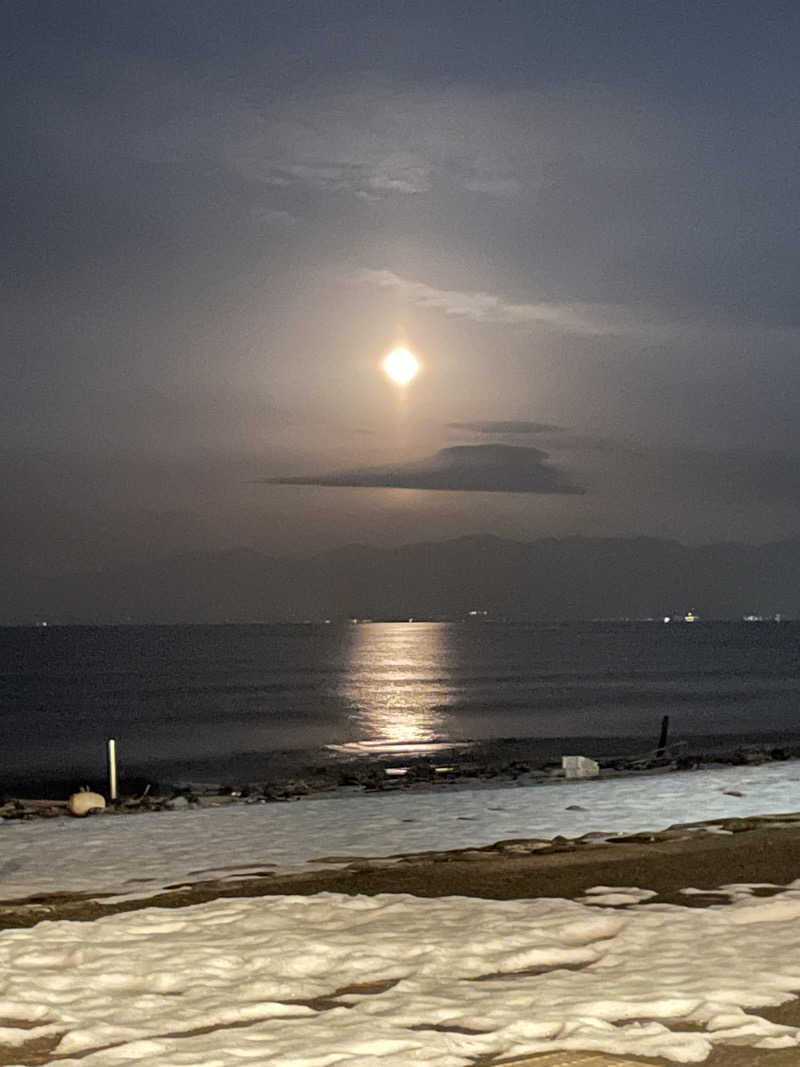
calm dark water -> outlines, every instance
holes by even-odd
[[[671,715],[671,737],[800,732],[799,623],[700,623],[674,625],[653,623],[560,625],[372,624],[332,626],[57,627],[0,629],[0,783],[28,775],[64,777],[101,770],[106,738],[116,737],[123,766],[132,773],[157,766],[165,773],[202,774],[208,780],[254,777],[278,759],[334,759],[341,750],[374,754],[428,752],[427,743],[508,738],[656,738],[662,714]]]

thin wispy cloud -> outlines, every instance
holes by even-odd
[[[295,225],[298,221],[297,217],[291,213],[284,210],[261,207],[255,207],[252,212],[252,217],[253,221],[258,227],[266,230],[277,229],[284,229]]]
[[[266,484],[352,488],[395,488],[434,491],[512,493],[573,494],[584,492],[562,472],[549,464],[547,453],[535,448],[495,444],[495,445],[456,446],[442,449],[430,457],[409,463],[352,469],[305,476],[290,476],[265,479]]]
[[[526,420],[485,420],[481,421],[454,421],[447,424],[449,429],[463,430],[488,435],[514,435],[518,436],[560,432],[562,428],[556,425]]]
[[[487,324],[544,326],[569,333],[590,336],[605,336],[635,332],[645,327],[629,311],[619,306],[569,302],[543,301],[519,303],[513,302],[498,294],[481,291],[462,291],[436,288],[424,282],[403,277],[389,270],[364,268],[354,273],[353,278],[358,283],[396,292],[407,302],[422,308],[437,310],[448,316],[468,319],[476,323]],[[647,328],[652,332],[653,327],[651,322]]]
[[[267,161],[259,177],[265,184],[281,187],[303,185],[321,190],[350,193],[372,200],[386,194],[412,195],[426,192],[431,188],[430,168],[424,161],[411,157],[389,156],[364,162],[354,161],[347,162],[329,161],[321,159],[298,162],[278,161]]]

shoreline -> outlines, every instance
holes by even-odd
[[[261,784],[221,785],[200,782],[174,785],[163,789],[146,778],[121,778],[118,800],[108,802],[101,815],[132,814],[238,804],[263,804],[295,802],[308,798],[335,799],[367,794],[377,797],[411,792],[427,794],[445,791],[548,786],[588,779],[566,779],[560,761],[535,759],[536,740],[505,739],[474,746],[466,760],[457,748],[442,748],[434,756],[418,756],[401,764],[397,759],[359,757],[301,767]],[[748,767],[800,760],[800,742],[792,739],[779,746],[772,739],[728,748],[722,740],[714,750],[684,741],[667,745],[663,755],[654,750],[645,752],[628,738],[628,754],[614,753],[616,738],[606,741],[606,753],[584,753],[599,763],[599,774],[591,780],[627,779],[685,771],[702,771],[734,766]],[[22,792],[17,781],[0,782],[0,822],[68,816],[67,797],[80,789],[73,781],[32,780]],[[103,785],[95,782],[92,790],[108,797]],[[571,751],[568,738],[561,748]]]

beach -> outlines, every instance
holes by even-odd
[[[544,1067],[560,1064],[705,1063],[712,1067],[782,1067],[800,1062],[800,956],[795,929],[800,911],[800,815],[800,764],[789,762],[587,782],[297,801],[283,805],[227,804],[200,810],[3,824],[0,906],[0,1065],[58,1064],[77,1067],[268,1064],[311,1067],[353,1063],[386,1067],[417,1063],[441,1067],[518,1061]],[[708,819],[669,818],[704,809]],[[524,826],[529,834],[491,834]]]
[[[0,4],[6,93],[0,119],[3,165],[0,630],[0,1067],[800,1067],[800,381],[798,85],[800,2],[310,0],[25,0]]]

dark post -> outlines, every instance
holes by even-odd
[[[657,754],[658,757],[663,756],[667,743],[669,724],[669,715],[664,715],[662,719],[660,737],[658,745]]]

